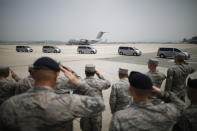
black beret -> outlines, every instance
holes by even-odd
[[[42,57],[38,59],[34,62],[33,67],[35,69],[48,69],[56,71],[60,71],[60,69],[59,65],[56,61],[51,58],[47,57]]]
[[[187,83],[190,88],[197,89],[197,79],[193,79],[189,78],[188,81],[188,83]]]
[[[139,72],[136,72],[132,71],[131,73],[130,71],[129,79],[128,77],[130,85],[134,87],[134,88],[143,89],[152,89],[152,84],[153,86],[151,79],[147,76]]]

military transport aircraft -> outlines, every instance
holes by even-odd
[[[102,40],[101,37],[102,37],[104,33],[109,33],[107,32],[100,31],[97,35],[95,40],[82,39],[78,40],[72,39],[68,41],[68,44],[71,45],[88,45],[96,43]]]

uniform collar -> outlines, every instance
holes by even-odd
[[[158,70],[154,70],[153,72],[153,70],[149,70],[150,73],[154,73],[159,71]]]
[[[86,79],[94,79],[94,76],[86,76]]]
[[[36,86],[35,85],[34,90],[45,90],[54,91],[54,89],[48,86]]]
[[[121,81],[128,81],[128,78],[123,78],[121,79],[119,80]]]

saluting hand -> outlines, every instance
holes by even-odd
[[[70,72],[68,71],[66,67],[62,66],[60,68],[61,70],[64,74],[70,81],[70,82],[74,84],[75,83],[77,82],[77,78]]]
[[[17,76],[15,72],[11,71],[12,78],[15,78]]]
[[[100,76],[100,73],[96,70],[95,69],[95,74],[98,76]]]

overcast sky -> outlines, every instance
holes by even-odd
[[[72,38],[80,39],[81,38],[95,39],[96,35],[99,31],[105,31],[110,32],[104,35],[103,40],[107,39],[109,41],[137,41],[154,42],[159,41],[163,42],[172,41],[179,41],[185,37],[188,38],[197,35],[197,0],[0,0],[0,40],[59,40],[66,41]]]

